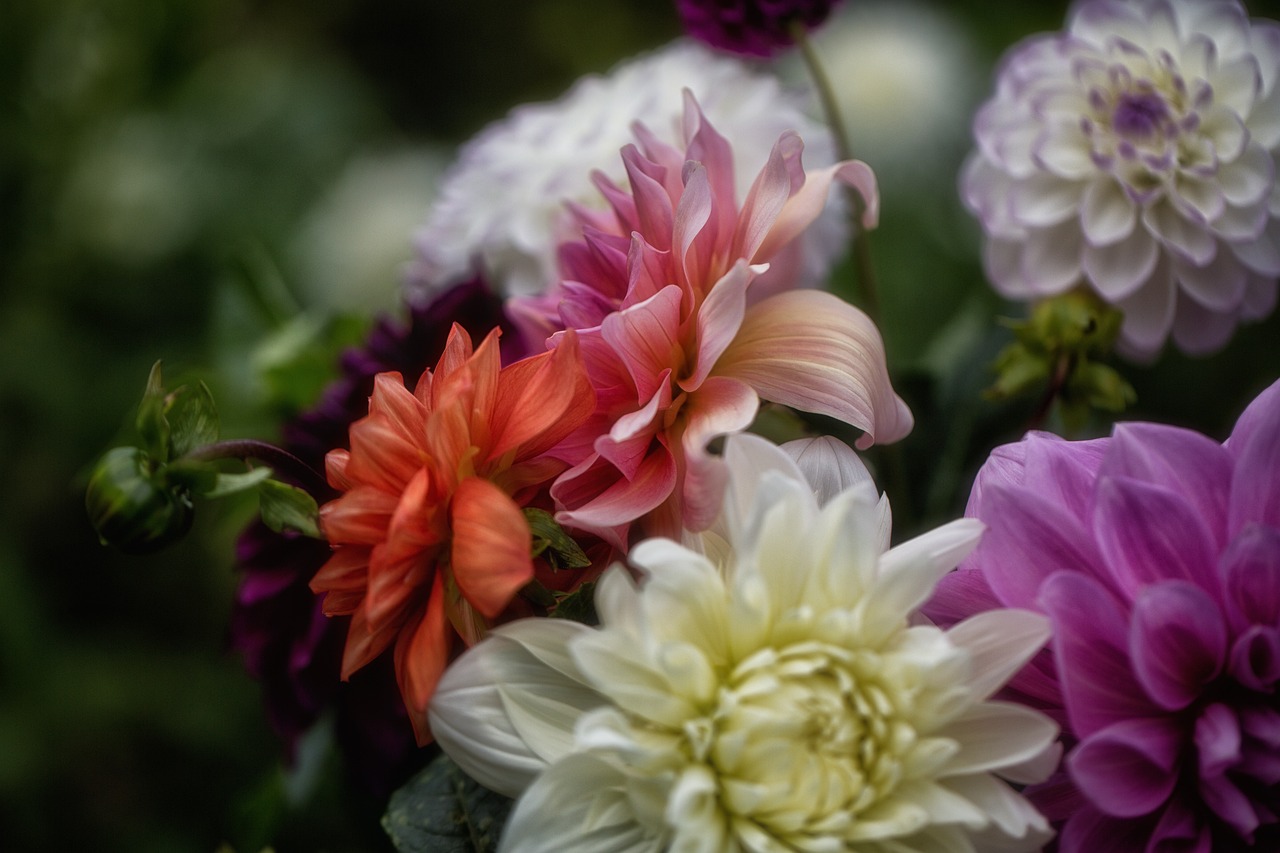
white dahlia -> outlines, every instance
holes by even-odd
[[[764,165],[774,142],[787,130],[795,130],[805,141],[805,166],[822,168],[835,162],[830,132],[805,114],[805,99],[784,89],[774,76],[690,42],[678,41],[656,52],[622,63],[606,75],[583,77],[558,101],[520,106],[467,143],[444,181],[437,201],[415,239],[418,257],[407,273],[409,287],[440,288],[478,263],[494,288],[504,295],[534,295],[556,281],[557,245],[574,234],[566,202],[598,207],[603,200],[591,174],[596,170],[623,186],[627,178],[619,151],[634,140],[634,124],[640,122],[667,144],[682,144],[683,90],[692,91],[707,118],[733,145],[740,199]],[[805,284],[819,284],[836,255],[846,246],[847,233],[837,204],[804,237]]]
[[[1119,343],[1126,352],[1141,359],[1156,354],[1170,334],[1181,349],[1197,355],[1223,346],[1240,320],[1259,320],[1274,309],[1280,268],[1280,197],[1274,180],[1280,127],[1280,25],[1249,20],[1239,3],[1229,0],[1090,0],[1074,7],[1067,33],[1040,35],[1018,44],[1002,61],[995,95],[978,112],[974,129],[978,146],[962,174],[962,194],[988,235],[985,259],[988,275],[1002,295],[1023,300],[1056,294],[1084,282],[1125,314]]]
[[[982,525],[963,519],[886,551],[881,529],[885,514],[865,481],[821,504],[788,456],[756,438],[746,446],[728,450],[738,457],[725,503],[727,547],[697,552],[669,540],[647,540],[630,552],[640,583],[620,564],[606,571],[596,591],[600,629],[554,619],[523,620],[498,629],[447,670],[429,710],[432,730],[445,751],[481,783],[519,797],[500,848],[509,851],[856,851],[945,853],[1038,849],[1049,835],[1045,820],[1007,783],[1041,778],[1056,764],[1054,724],[1034,710],[989,699],[1048,639],[1047,621],[1027,611],[991,611],[943,632],[915,614],[938,580],[976,544]]]

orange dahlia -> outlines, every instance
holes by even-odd
[[[335,552],[310,583],[316,593],[327,593],[323,606],[327,615],[352,615],[341,667],[344,680],[393,645],[398,683],[420,744],[431,740],[425,708],[460,636],[468,645],[475,642],[534,577],[531,530],[523,512],[567,466],[546,453],[591,414],[595,401],[575,341],[501,369],[496,329],[474,351],[468,333],[455,323],[436,369],[425,372],[411,393],[397,372],[379,374],[369,401],[369,415],[350,427],[351,450],[331,450],[325,459],[329,482],[344,493],[321,509],[322,529]]]

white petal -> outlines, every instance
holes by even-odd
[[[1067,180],[1041,172],[1014,183],[1009,187],[1008,200],[1010,214],[1013,220],[1023,226],[1044,227],[1058,224],[1074,214],[1080,203],[1082,186],[1079,182]]]
[[[821,437],[801,439],[785,443],[781,448],[796,464],[815,493],[819,505],[823,505],[840,493],[859,484],[873,483],[871,475],[860,458],[852,448],[830,435]]]
[[[1050,746],[1058,735],[1058,726],[1045,715],[1024,706],[1002,702],[985,702],[968,710],[938,733],[954,739],[961,748],[947,765],[947,775],[959,775],[995,771],[1033,759]]]
[[[1274,149],[1280,142],[1280,85],[1254,105],[1247,122],[1247,127],[1254,141],[1268,150]]]
[[[1048,620],[1040,614],[1025,610],[1005,609],[984,612],[964,620],[947,631],[947,637],[954,644],[970,653],[973,669],[968,684],[977,699],[986,699],[1000,688],[1038,652],[1052,634]]]
[[[1135,229],[1125,239],[1108,246],[1085,245],[1083,257],[1083,270],[1097,290],[1110,302],[1122,299],[1133,293],[1151,274],[1157,262],[1159,252],[1156,240],[1143,229]]]
[[[1160,240],[1166,248],[1193,264],[1204,265],[1212,259],[1217,249],[1217,241],[1205,228],[1189,221],[1167,200],[1159,200],[1145,210],[1143,220],[1149,231]]]
[[[1175,261],[1174,274],[1182,289],[1201,305],[1213,311],[1224,312],[1234,312],[1239,306],[1244,296],[1247,272],[1240,262],[1231,252],[1222,251],[1207,265],[1200,267]]]
[[[572,750],[574,726],[582,713],[605,702],[601,695],[586,685],[565,650],[570,640],[592,629],[567,620],[527,619],[504,626],[466,652],[446,670],[429,705],[428,714],[432,732],[440,746],[466,773],[488,788],[510,796],[516,796],[549,764]]]
[[[554,765],[535,782],[517,803],[508,821],[499,848],[500,853],[658,853],[666,845],[663,836],[645,827],[632,807],[626,790],[628,779],[625,773],[597,756],[580,753],[568,757]]]
[[[1096,172],[1097,168],[1092,161],[1089,140],[1082,130],[1078,121],[1070,121],[1057,124],[1041,132],[1033,143],[1032,155],[1036,163],[1043,169],[1059,177],[1074,181],[1085,178]]]
[[[748,433],[728,435],[724,447],[724,460],[730,471],[729,482],[724,501],[723,518],[727,534],[743,548],[750,548],[750,541],[755,533],[753,513],[758,507],[771,505],[785,494],[807,485],[805,474],[796,464],[792,456],[764,438]],[[816,515],[818,505],[815,500],[811,508]]]
[[[1274,180],[1275,164],[1272,156],[1262,145],[1252,141],[1238,157],[1220,166],[1216,178],[1228,203],[1234,207],[1250,206],[1267,196]]]
[[[1257,60],[1251,56],[1245,55],[1219,62],[1217,71],[1212,80],[1214,102],[1226,107],[1239,116],[1248,116],[1262,87],[1262,78]]]
[[[1237,326],[1237,318],[1234,311],[1218,312],[1201,305],[1191,299],[1180,299],[1172,331],[1173,339],[1179,348],[1190,355],[1202,356],[1215,352],[1225,346]]]
[[[1121,331],[1121,341],[1136,357],[1151,356],[1160,349],[1168,335],[1173,322],[1176,292],[1169,261],[1162,259],[1148,280],[1130,296],[1116,301],[1124,316]]]
[[[1241,310],[1241,318],[1247,320],[1259,320],[1270,315],[1274,309],[1277,301],[1277,282],[1273,279],[1255,275],[1251,275]]]
[[[1081,271],[1081,234],[1075,221],[1068,222],[1052,228],[1032,231],[1026,239],[1021,259],[1021,273],[1023,280],[1030,284],[1034,293],[1045,296],[1054,295],[1068,289],[1078,281]]]
[[[942,783],[982,809],[1003,833],[1014,838],[1024,838],[1030,833],[1047,833],[1049,829],[1048,822],[1027,800],[1015,792],[1006,783],[984,774],[951,778]]]
[[[1257,238],[1251,241],[1229,244],[1236,255],[1249,269],[1266,276],[1280,276],[1280,224],[1273,220]]]
[[[1137,208],[1124,192],[1120,185],[1110,175],[1091,181],[1080,200],[1080,222],[1087,244],[1094,246],[1110,246],[1126,237],[1132,232],[1137,220]]]

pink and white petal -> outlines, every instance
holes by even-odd
[[[675,211],[672,252],[676,260],[676,268],[682,275],[681,281],[687,286],[705,280],[707,270],[714,259],[716,223],[711,221],[713,207],[712,194],[706,169],[702,164],[691,161],[692,166],[687,172],[683,190]]]
[[[635,204],[637,221],[636,228],[657,249],[670,251],[674,225],[673,204],[660,178],[649,173],[659,171],[660,167],[643,157],[633,144],[629,144],[622,149],[622,158],[628,175]]]
[[[761,252],[761,247],[777,222],[792,193],[792,176],[789,161],[800,156],[804,145],[795,133],[785,133],[775,144],[763,168],[749,190],[740,212],[730,251],[731,257],[762,261],[767,259]]]
[[[560,523],[597,533],[619,548],[626,549],[625,533],[628,525],[658,507],[672,495],[677,482],[677,467],[673,454],[661,443],[655,443],[630,480],[604,459],[592,459],[562,474],[552,486],[551,495],[562,508],[555,516]]]
[[[757,251],[748,257],[755,262],[765,261],[809,227],[825,208],[831,184],[837,180],[856,191],[862,197],[864,206],[860,222],[861,227],[870,230],[878,225],[879,207],[878,188],[874,174],[868,165],[860,161],[844,161],[827,168],[807,173],[804,185],[788,199],[780,214]]]
[[[531,552],[532,536],[522,510],[494,484],[476,477],[468,477],[460,482],[453,496],[450,512],[453,537],[451,565],[452,575],[464,597],[485,618],[494,619],[510,602],[515,593],[533,578]]]
[[[677,382],[684,391],[695,391],[711,372],[719,358],[732,342],[740,329],[746,308],[747,290],[754,276],[764,271],[764,266],[750,266],[740,258],[728,273],[713,285],[699,309],[696,321],[698,348],[692,373]]]
[[[740,432],[752,423],[758,408],[758,398],[754,390],[744,382],[721,376],[711,376],[689,397],[684,410],[685,428],[682,440],[685,468],[682,496],[684,527],[696,532],[708,528],[720,514],[728,472],[723,460],[708,453],[705,446],[716,436]]]
[[[684,354],[679,337],[683,293],[679,286],[672,283],[645,301],[609,315],[601,325],[601,335],[625,365],[641,400],[648,399],[657,391],[664,371],[673,370],[679,372],[684,366]],[[584,358],[591,359],[595,354],[584,346]]]
[[[1078,198],[1080,222],[1087,245],[1097,247],[1115,244],[1131,234],[1137,221],[1137,208],[1127,196],[1118,182],[1110,176],[1103,176],[1092,181]]]
[[[859,310],[831,294],[814,290],[801,290],[779,294],[748,308],[737,337],[720,359],[715,373],[747,382],[764,399],[839,418],[867,433],[857,442],[862,449],[877,441],[890,442],[904,437],[912,428],[912,417],[906,405],[891,388],[882,341],[874,323]]]

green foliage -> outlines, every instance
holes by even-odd
[[[556,618],[563,618],[593,626],[599,624],[599,618],[594,605],[595,582],[588,582],[583,584],[571,593],[555,593],[556,603],[549,615]]]
[[[264,479],[258,484],[261,518],[268,527],[277,532],[293,530],[313,538],[323,538],[318,525],[318,509],[315,499],[303,490],[276,480]]]
[[[491,853],[496,850],[502,829],[512,805],[511,800],[484,788],[472,780],[447,756],[441,755],[392,795],[381,824],[400,853]]]

